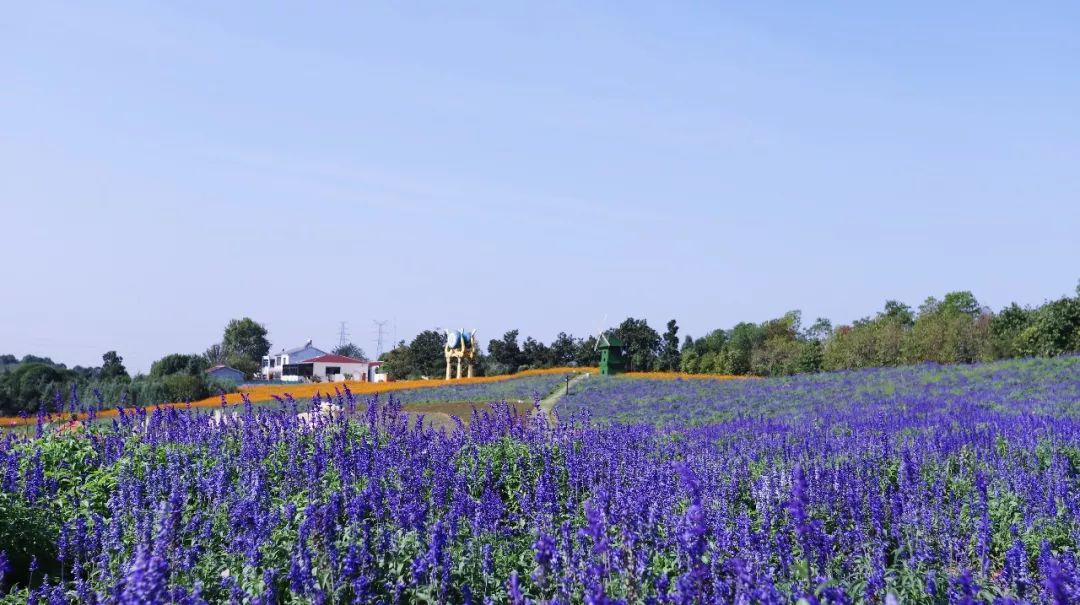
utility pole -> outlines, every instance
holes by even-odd
[[[339,348],[349,344],[349,334],[347,328],[347,321],[341,321],[339,327]]]
[[[385,327],[389,322],[388,320],[372,320],[376,327],[376,354],[374,358],[377,361],[383,352],[384,335]]]

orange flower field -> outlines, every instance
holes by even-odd
[[[445,386],[450,383],[444,380],[406,380],[376,383],[363,381],[350,381],[330,383],[311,383],[255,385],[225,395],[228,404],[240,404],[246,394],[253,403],[271,401],[275,395],[282,397],[287,394],[296,399],[306,399],[318,394],[331,395],[347,386],[354,395],[364,395]],[[514,374],[485,377],[464,378],[450,381],[454,384],[478,384],[504,381],[527,376],[581,373],[585,372],[598,373],[598,368],[582,367],[560,367],[525,371]],[[215,396],[192,402],[164,404],[154,407],[216,407],[221,405],[222,396]],[[14,417],[0,417],[0,426],[16,426],[36,423],[36,416],[32,415],[26,418]],[[49,420],[79,421],[85,418],[85,414],[65,414],[50,414]],[[99,410],[95,417],[112,417],[118,414],[117,408]]]
[[[359,381],[351,381],[332,383],[311,383],[254,385],[237,392],[226,394],[226,402],[231,405],[242,404],[244,394],[254,403],[270,401],[275,396],[283,397],[287,394],[296,399],[307,399],[319,394],[324,395],[331,394],[346,387],[355,395],[367,395],[407,390],[440,387],[449,384],[444,380],[407,380],[377,383]],[[560,367],[525,371],[514,374],[485,377],[454,379],[453,384],[478,384],[504,381],[529,376],[559,374],[598,373],[598,367]],[[686,379],[693,380],[725,380],[745,379],[753,377],[719,374],[690,374],[679,372],[630,372],[618,375],[624,377],[664,380]],[[164,404],[154,407],[187,407],[200,408],[221,406],[221,396],[214,396],[193,402]],[[36,415],[25,418],[15,417],[0,417],[0,426],[16,426],[36,423]],[[54,422],[59,420],[75,422],[86,418],[86,414],[50,414],[47,419]],[[115,417],[118,413],[117,408],[98,410],[96,417]]]

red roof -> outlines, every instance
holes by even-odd
[[[329,354],[325,354],[314,358],[308,359],[300,363],[306,364],[318,362],[327,363],[351,363],[358,364],[367,363],[365,360],[353,358],[341,355]]]

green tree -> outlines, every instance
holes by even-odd
[[[379,359],[384,362],[382,370],[393,379],[401,380],[408,377],[413,374],[409,358],[409,348],[403,339],[397,345],[388,351],[384,352]]]
[[[564,332],[560,332],[550,346],[552,362],[555,366],[568,366],[574,363],[576,359],[576,346],[575,339],[570,335]]]
[[[539,341],[530,336],[524,341],[521,352],[525,364],[535,368],[548,367],[552,366],[553,360],[551,349]]]
[[[166,401],[171,402],[189,402],[207,397],[210,393],[207,383],[202,376],[196,376],[184,373],[174,373],[163,378],[161,382],[164,390]]]
[[[692,348],[682,350],[680,361],[680,371],[687,373],[699,373],[699,367],[700,357],[696,351]]]
[[[219,365],[224,365],[227,357],[227,352],[221,343],[216,343],[207,348],[203,355],[204,358],[208,367]]]
[[[818,317],[815,321],[806,331],[807,338],[818,341],[824,341],[830,337],[833,330],[831,321],[826,318],[822,318]]]
[[[442,378],[445,373],[445,357],[444,353],[445,341],[445,334],[434,330],[425,330],[416,336],[409,344],[409,358],[412,374],[416,376],[426,376],[432,378]]]
[[[116,380],[114,379],[126,380],[130,378],[127,371],[122,362],[123,358],[118,355],[116,351],[108,351],[102,356],[103,362],[101,370],[101,378],[104,380]]]
[[[1055,356],[1067,353],[1080,351],[1080,297],[1074,298],[1065,297],[1045,304],[1036,311],[1031,322],[1020,334],[1017,339],[1017,350],[1022,356]]]
[[[981,314],[981,305],[970,291],[954,291],[946,294],[940,305],[940,311],[960,313],[971,317],[975,317]]]
[[[821,340],[814,339],[801,343],[800,351],[796,363],[796,372],[801,373],[815,373],[822,370],[823,362],[823,354],[824,346]]]
[[[666,371],[676,371],[680,370],[680,359],[679,340],[677,334],[679,329],[674,318],[667,323],[667,328],[663,337],[663,345],[660,357],[660,369]]]
[[[777,376],[793,374],[798,371],[802,352],[801,327],[801,312],[792,310],[782,317],[765,322],[757,328],[758,334],[750,340],[750,369],[753,374],[765,376]]]
[[[528,362],[517,343],[519,331],[515,329],[506,332],[501,339],[493,339],[489,341],[488,352],[494,362],[505,367],[507,373],[516,373],[521,366]]]
[[[575,363],[581,367],[594,367],[598,366],[600,358],[600,354],[597,348],[597,340],[596,336],[589,336],[588,338],[576,340],[575,349]]]
[[[267,337],[268,332],[263,326],[248,317],[231,320],[225,328],[222,341],[222,346],[225,352],[228,365],[238,369],[252,368],[250,374],[258,371],[263,357],[269,352],[270,343]]]
[[[659,334],[647,324],[647,320],[628,317],[614,330],[615,334],[624,344],[624,348],[629,364],[629,371],[651,371],[657,368],[661,338]]]
[[[341,355],[357,359],[366,359],[364,352],[360,347],[350,342],[339,346],[332,350],[332,354]]]
[[[253,376],[259,372],[261,367],[260,363],[245,356],[236,354],[231,354],[226,357],[224,365],[231,367],[241,372],[245,377],[249,377]]]
[[[707,353],[721,353],[726,350],[729,340],[729,336],[728,332],[722,329],[717,329],[709,333],[704,337],[695,341],[694,348],[699,354],[704,356]]]
[[[894,300],[890,300],[885,303],[884,309],[878,316],[883,318],[893,320],[904,326],[909,326],[913,325],[915,316],[910,306]]]
[[[748,322],[740,322],[730,332],[727,345],[724,350],[723,372],[733,374],[751,374],[753,350],[759,346],[764,340],[765,332],[759,328],[756,324]]]
[[[977,302],[969,292],[956,292],[947,294],[944,301],[939,302],[931,296],[921,308],[905,345],[904,362],[911,363],[930,361],[941,363],[969,363],[977,360],[983,348],[981,332],[983,323],[979,322],[980,310]]]
[[[24,364],[37,363],[42,363],[48,365],[67,369],[64,364],[54,362],[50,357],[41,357],[31,354],[27,354],[21,359],[20,363]]]
[[[1020,348],[1022,344],[1019,340],[1020,335],[1030,326],[1034,319],[1035,311],[1020,306],[1014,302],[1003,309],[991,319],[990,327],[991,353],[994,358],[1001,359],[1015,357],[1022,354]]]
[[[150,374],[152,378],[159,379],[169,375],[180,374],[191,376],[201,376],[208,366],[205,357],[194,354],[170,354],[156,361],[151,365]]]
[[[24,410],[31,412],[36,411],[40,405],[50,404],[55,391],[64,388],[66,382],[73,380],[74,376],[69,370],[45,363],[23,363],[13,370],[0,376],[0,412],[6,415],[12,415]]]

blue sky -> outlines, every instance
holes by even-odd
[[[22,3],[0,14],[0,215],[5,252],[0,352],[47,354],[70,364],[98,364],[103,351],[116,348],[134,370],[169,352],[204,351],[231,317],[248,315],[268,325],[275,348],[313,340],[331,346],[344,319],[358,344],[373,353],[372,319],[388,319],[400,339],[433,326],[478,328],[483,343],[512,327],[548,341],[561,329],[581,336],[632,314],[658,327],[675,317],[686,334],[775,317],[792,308],[841,323],[875,312],[889,297],[916,305],[929,295],[970,288],[985,305],[1033,304],[1074,291],[1080,272],[1080,10],[1075,3],[764,3],[707,7],[686,3],[489,3],[340,5],[194,2],[166,4]]]

